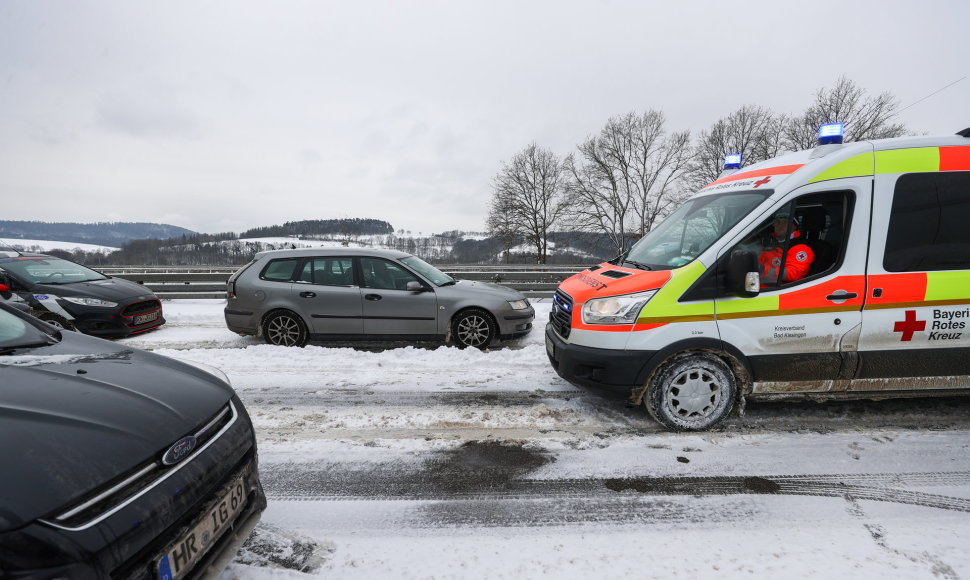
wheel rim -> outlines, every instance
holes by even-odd
[[[719,407],[724,389],[721,377],[703,368],[692,368],[678,374],[670,384],[666,393],[666,404],[673,415],[683,420],[701,420],[707,418]]]
[[[479,347],[485,345],[489,338],[490,331],[488,323],[483,317],[476,315],[468,315],[461,319],[458,325],[458,338],[461,343],[468,346]]]
[[[279,316],[270,321],[267,327],[267,336],[272,344],[286,346],[292,346],[298,343],[300,336],[300,329],[298,324],[293,318],[286,316]]]

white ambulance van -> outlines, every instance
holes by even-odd
[[[970,128],[951,137],[913,137],[841,144],[840,126],[824,126],[816,149],[788,154],[724,175],[698,192],[623,255],[570,277],[557,288],[546,332],[547,354],[558,374],[575,385],[625,390],[661,424],[673,430],[704,430],[716,425],[745,400],[875,398],[970,394]]]

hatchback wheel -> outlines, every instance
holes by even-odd
[[[490,344],[497,334],[496,325],[490,315],[483,310],[473,309],[464,311],[455,318],[452,325],[452,334],[455,344],[460,348],[472,347],[484,349]]]
[[[74,324],[62,316],[52,312],[37,314],[37,318],[59,329],[66,330],[77,330]]]
[[[298,315],[286,311],[271,313],[263,322],[263,336],[267,343],[280,346],[294,346],[301,347],[305,346],[308,340],[308,333],[305,325]]]

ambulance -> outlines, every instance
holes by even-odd
[[[741,168],[738,156],[728,156],[722,176],[702,189],[622,255],[568,278],[556,290],[545,337],[547,356],[558,374],[577,386],[623,390],[667,429],[692,431],[713,428],[748,400],[881,398],[970,394],[970,128],[950,137],[914,137],[843,143],[841,123],[821,127],[818,146]]]

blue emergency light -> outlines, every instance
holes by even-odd
[[[817,145],[839,144],[843,143],[844,135],[844,123],[829,123],[819,127]]]
[[[723,168],[726,170],[731,169],[740,169],[742,164],[742,154],[728,154],[724,156],[724,164]]]

